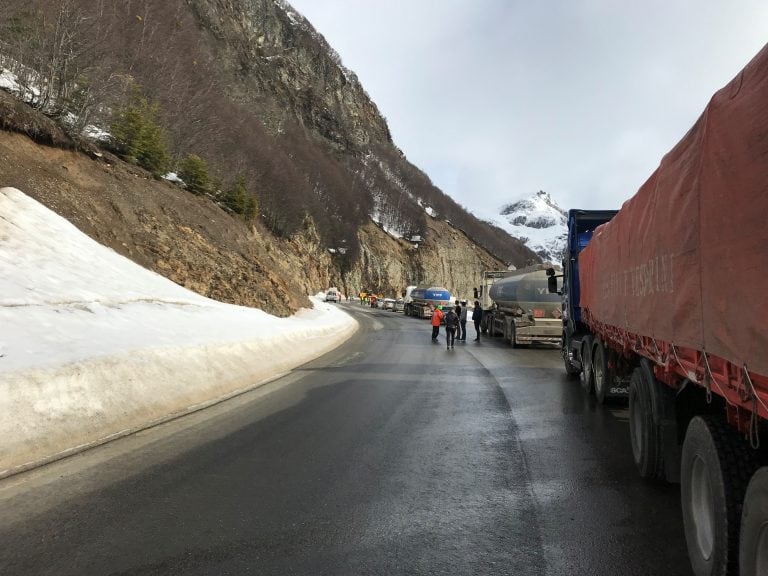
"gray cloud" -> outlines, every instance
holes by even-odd
[[[762,0],[699,0],[629,2],[605,0],[516,1],[508,0],[290,0],[340,54],[345,65],[354,71],[388,120],[396,144],[450,196],[479,215],[493,213],[500,206],[544,188],[565,208],[616,208],[633,195],[668,150],[687,132],[714,92],[725,84],[762,48],[768,38],[768,5]]]

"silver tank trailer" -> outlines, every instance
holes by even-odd
[[[561,309],[561,300],[559,295],[549,293],[546,270],[535,270],[509,276],[498,280],[492,284],[489,290],[489,296],[496,306],[489,311],[488,326],[493,335],[501,335],[514,346],[534,342],[559,344],[562,332]]]
[[[540,317],[560,318],[561,300],[560,295],[548,293],[546,270],[538,270],[533,272],[525,273],[500,279],[490,286],[489,296],[499,308],[510,310],[520,309],[522,313],[528,314],[540,309],[544,315]]]

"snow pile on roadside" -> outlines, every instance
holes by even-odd
[[[336,347],[356,330],[356,322],[335,306],[314,299],[314,310],[302,310],[292,318],[280,319],[259,310],[219,303],[187,290],[96,243],[68,222],[16,189],[2,188],[0,192],[0,411],[7,416],[0,420],[0,477],[78,449],[212,403],[269,380]]]

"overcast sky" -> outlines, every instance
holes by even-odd
[[[339,53],[346,67],[353,70],[388,121],[396,145],[445,192],[478,215],[497,212],[498,207],[541,190],[549,192],[562,208],[617,208],[632,195],[658,165],[662,156],[684,135],[702,111],[712,94],[726,83],[768,42],[768,2],[764,0],[645,0],[641,2],[599,0],[290,0]]]

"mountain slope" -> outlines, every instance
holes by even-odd
[[[445,195],[393,145],[386,122],[354,76],[311,25],[281,0],[170,0],[163,2],[94,3],[84,0],[9,0],[0,10],[2,65],[25,77],[30,85],[41,78],[55,78],[31,104],[55,117],[76,114],[71,132],[87,122],[107,129],[134,89],[158,105],[169,150],[176,161],[192,153],[205,159],[215,183],[214,198],[242,177],[248,194],[258,199],[264,231],[286,241],[311,229],[317,236],[317,246],[326,256],[326,276],[336,283],[374,284],[383,280],[362,266],[360,233],[374,215],[385,228],[405,237],[429,237],[431,219],[450,222],[474,242],[507,263],[521,264],[536,256],[502,230],[481,222]],[[67,35],[59,39],[46,22],[65,21]],[[424,269],[415,269],[413,275],[425,275]],[[385,284],[396,285],[395,279],[384,279]],[[68,50],[55,51],[63,43]],[[447,277],[446,284],[458,281]]]
[[[306,296],[336,284],[347,295],[364,287],[393,296],[415,281],[433,281],[448,286],[458,294],[470,295],[482,269],[498,269],[503,264],[444,221],[429,218],[429,234],[415,250],[411,242],[395,238],[371,222],[359,228],[360,259],[344,276],[338,276],[330,254],[311,225],[288,238],[276,238],[258,222],[251,225],[224,211],[209,198],[192,195],[169,183],[155,180],[146,173],[107,154],[100,157],[34,143],[28,136],[0,130],[0,183],[18,188],[57,212],[100,243],[187,288],[219,301],[259,308],[282,317],[310,304]],[[22,111],[12,115],[39,134],[52,125],[30,111],[20,117]],[[0,118],[7,109],[7,96],[0,91]]]

